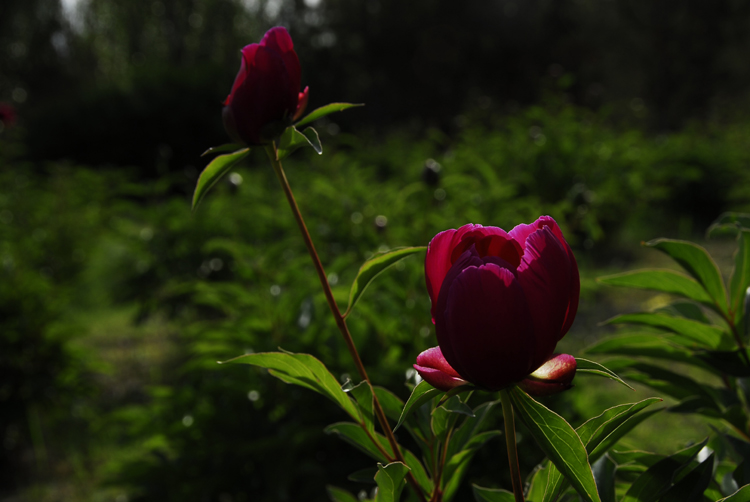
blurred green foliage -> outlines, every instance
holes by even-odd
[[[48,481],[67,464],[79,462],[75,476],[88,488],[79,499],[93,499],[98,490],[124,490],[132,500],[325,500],[324,484],[334,483],[357,491],[361,485],[341,483],[350,472],[370,465],[366,458],[320,432],[326,425],[344,418],[334,407],[321,406],[313,393],[287,386],[255,369],[214,364],[250,351],[283,349],[316,354],[343,382],[354,370],[332,321],[307,254],[277,181],[260,150],[216,187],[193,214],[185,187],[195,183],[195,172],[175,172],[144,184],[136,171],[98,170],[56,163],[34,168],[21,158],[22,130],[10,129],[2,139],[0,213],[3,370],[2,404],[5,473],[18,488],[29,480]],[[471,222],[508,228],[547,213],[558,219],[585,270],[626,258],[638,241],[658,235],[688,237],[724,209],[746,210],[750,201],[746,124],[699,128],[659,137],[610,127],[604,115],[553,102],[519,112],[500,123],[478,113],[454,141],[435,129],[420,138],[397,132],[380,141],[337,132],[330,122],[319,122],[325,154],[300,151],[285,161],[286,170],[341,307],[347,304],[349,286],[362,262],[379,249],[424,244],[439,231]],[[349,318],[351,331],[373,381],[406,397],[405,374],[418,352],[435,344],[420,259],[411,258],[376,279]],[[478,454],[469,481],[496,486],[498,472],[507,472],[492,444]],[[585,292],[579,322],[604,319]],[[520,448],[525,474],[542,458],[535,448]],[[582,418],[563,400],[558,401],[574,424]],[[122,334],[133,327],[142,334]]]

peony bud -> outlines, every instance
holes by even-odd
[[[249,145],[259,145],[268,143],[303,113],[308,101],[308,87],[299,93],[301,78],[301,68],[291,38],[284,27],[275,27],[268,31],[259,44],[251,44],[242,49],[242,57],[241,66],[229,95],[225,101],[222,113],[225,128],[230,137],[235,141]]]

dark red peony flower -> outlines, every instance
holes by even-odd
[[[550,216],[543,216],[531,224],[520,224],[508,233],[498,227],[484,227],[472,224],[442,232],[433,238],[428,248],[425,264],[427,289],[432,301],[432,314],[439,346],[420,354],[415,367],[426,381],[437,387],[445,390],[467,382],[495,391],[524,380],[522,387],[537,395],[554,393],[569,388],[575,372],[575,359],[566,355],[552,357],[557,342],[567,333],[576,315],[580,288],[579,275],[576,260],[555,221]]]
[[[242,49],[242,63],[230,93],[225,101],[222,114],[225,128],[230,137],[235,141],[249,145],[259,145],[268,143],[303,113],[308,101],[308,87],[300,93],[301,77],[301,68],[291,38],[284,27],[275,27],[267,32],[259,44],[251,44]]]

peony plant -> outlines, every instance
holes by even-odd
[[[282,160],[297,149],[310,146],[320,155],[323,149],[316,130],[308,125],[323,116],[359,105],[348,103],[326,104],[303,117],[310,95],[307,86],[301,91],[301,68],[289,32],[279,26],[268,31],[260,42],[243,48],[240,69],[221,112],[225,127],[233,143],[209,149],[205,154],[218,154],[201,173],[193,198],[194,210],[216,182],[254,148],[263,148],[284,192],[316,270],[331,313],[360,379],[340,385],[322,361],[312,355],[284,352],[250,353],[228,361],[266,368],[273,377],[318,393],[334,403],[349,420],[333,424],[326,429],[371,457],[377,463],[368,474],[355,473],[354,478],[375,480],[377,488],[363,499],[390,502],[402,499],[436,502],[453,500],[478,449],[504,433],[512,486],[499,488],[472,487],[477,501],[553,502],[571,495],[587,502],[615,501],[614,470],[620,465],[655,462],[641,470],[625,501],[702,500],[710,465],[704,458],[696,468],[692,463],[706,443],[700,443],[666,458],[652,459],[611,449],[637,424],[655,412],[644,410],[662,399],[652,398],[613,407],[575,427],[534,398],[570,390],[575,375],[594,375],[627,384],[602,364],[565,354],[555,354],[555,347],[572,326],[579,304],[580,280],[576,259],[558,224],[548,215],[509,230],[472,224],[438,233],[428,245],[395,249],[377,255],[362,265],[351,287],[347,309],[340,309],[282,166]],[[405,403],[391,391],[372,383],[346,323],[369,284],[381,273],[404,258],[424,253],[425,257],[425,282],[431,301],[430,315],[436,327],[437,345],[416,356],[417,378]],[[518,416],[547,459],[524,480],[519,466],[514,418]],[[331,486],[328,495],[335,502],[352,502],[358,499],[344,490]],[[500,407],[505,431],[486,430],[489,418]],[[420,451],[407,450],[395,434],[400,429],[409,434]],[[686,488],[683,471],[700,480]],[[745,352],[733,360],[732,364],[744,364]],[[750,274],[744,273],[742,283],[746,288]],[[749,498],[729,498],[726,502],[740,502]],[[666,471],[668,479],[656,475]]]

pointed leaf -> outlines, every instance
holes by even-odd
[[[492,409],[500,401],[493,401],[484,403],[478,406],[473,410],[474,416],[467,417],[460,426],[455,429],[452,436],[448,451],[447,458],[451,458],[455,454],[464,449],[465,446],[469,440],[483,430]]]
[[[596,483],[597,489],[602,502],[615,502],[615,475],[616,465],[608,456],[604,456],[592,464],[592,469]]]
[[[698,452],[705,446],[707,439],[699,443],[689,447],[674,454],[658,462],[652,466],[635,481],[628,490],[621,502],[655,502],[673,485],[674,481],[681,470],[688,465]]]
[[[707,348],[718,348],[724,336],[724,331],[720,328],[689,319],[678,317],[674,317],[661,314],[644,312],[619,315],[605,321],[605,324],[617,324],[630,323],[651,326],[675,333],[686,337],[700,345]]]
[[[397,396],[390,391],[382,387],[376,386],[374,387],[375,393],[382,407],[384,412],[389,419],[396,421],[399,419],[404,405],[403,401]]]
[[[613,275],[597,278],[597,282],[607,285],[652,290],[678,295],[709,305],[714,306],[713,300],[701,285],[695,280],[681,273],[666,269],[644,269],[620,273]]]
[[[333,502],[360,502],[354,495],[343,489],[334,486],[328,485],[326,488],[329,498]]]
[[[699,305],[694,302],[686,300],[678,300],[656,310],[654,312],[664,314],[675,317],[682,317],[701,322],[705,324],[711,324],[711,322]]]
[[[514,494],[509,491],[501,489],[495,489],[479,487],[478,485],[472,483],[474,498],[476,502],[515,502]]]
[[[708,457],[696,467],[682,476],[682,478],[678,481],[660,498],[660,502],[702,502],[704,498],[703,492],[707,489],[712,477],[714,458],[714,453],[711,453]]]
[[[476,452],[480,448],[490,440],[501,435],[501,431],[488,431],[472,437],[460,452],[450,457],[444,466],[443,475],[443,502],[449,502],[455,494],[461,483],[467,471],[471,461]]]
[[[312,128],[308,128],[303,132],[298,131],[294,126],[290,126],[284,131],[279,139],[277,150],[278,159],[282,160],[301,147],[310,146],[314,148],[318,154],[322,154],[322,148],[316,131]]]
[[[374,427],[373,394],[372,389],[367,381],[362,381],[361,383],[347,391],[352,395],[356,401],[366,428],[372,433],[374,432]]]
[[[515,409],[537,443],[550,460],[567,479],[583,499],[589,502],[600,502],[592,472],[588,460],[586,449],[574,429],[560,416],[534,400],[519,388],[513,387],[509,392]]]
[[[729,289],[731,310],[734,315],[734,320],[737,321],[742,314],[743,306],[747,290],[750,285],[750,229],[739,231],[738,240],[738,247],[734,257],[734,268],[730,280],[730,291]]]
[[[443,392],[433,387],[425,381],[421,381],[413,390],[412,393],[404,406],[403,410],[396,426],[394,432],[398,429],[414,410],[434,397],[442,393]]]
[[[694,365],[704,369],[711,369],[699,359],[695,358],[692,351],[680,346],[673,345],[662,338],[649,334],[639,334],[627,333],[606,338],[585,349],[585,353],[592,354],[629,355],[650,357]]]
[[[551,464],[548,460],[544,460],[544,461],[535,467],[535,468],[527,479],[527,483],[529,486],[527,495],[527,499],[532,502],[540,502],[544,499],[544,494],[547,484],[548,474]]]
[[[648,247],[653,247],[667,254],[676,261],[692,276],[700,283],[713,300],[716,308],[721,313],[726,314],[728,308],[726,291],[718,267],[705,249],[689,241],[666,239],[657,239],[646,243]]]
[[[387,452],[391,457],[393,453],[386,438],[379,434],[370,434],[357,424],[348,422],[340,422],[329,426],[324,429],[325,434],[337,434],[341,439],[354,446],[374,459],[384,463],[388,461],[383,451]],[[380,449],[375,443],[376,440],[380,444]]]
[[[230,144],[225,144],[218,146],[209,148],[201,154],[201,157],[211,154],[214,154],[228,152],[236,152],[243,149],[243,145],[234,143],[228,143]]]
[[[348,315],[367,287],[374,278],[391,266],[403,259],[413,254],[423,252],[427,248],[423,246],[421,247],[410,247],[393,250],[377,256],[364,263],[360,268],[351,288],[348,308],[344,316]]]
[[[412,475],[425,493],[432,493],[434,487],[433,482],[422,464],[419,460],[409,449],[401,448],[407,465],[411,470]]]
[[[350,108],[364,106],[364,104],[340,103],[331,103],[321,107],[313,111],[295,124],[297,128],[312,122],[332,113],[343,111]]]
[[[632,390],[636,390],[629,385],[616,374],[607,368],[600,364],[586,359],[576,358],[576,373],[592,374],[593,375],[600,376],[614,380],[618,382]]]
[[[359,412],[355,404],[341,388],[337,380],[327,369],[324,364],[314,357],[307,354],[298,354],[282,352],[270,352],[249,354],[235,358],[225,362],[248,364],[268,369],[271,374],[287,383],[299,385],[315,391],[327,397],[336,403],[353,418],[358,421],[360,420]]]
[[[742,487],[734,493],[716,502],[750,502],[750,484],[749,484]]]
[[[212,187],[235,165],[249,154],[250,150],[248,147],[230,154],[222,155],[217,156],[208,164],[199,177],[193,196],[192,209],[194,210]]]
[[[394,462],[385,466],[378,464],[378,472],[375,476],[375,480],[378,486],[375,502],[398,502],[405,483],[405,478],[410,469],[402,462]]]

